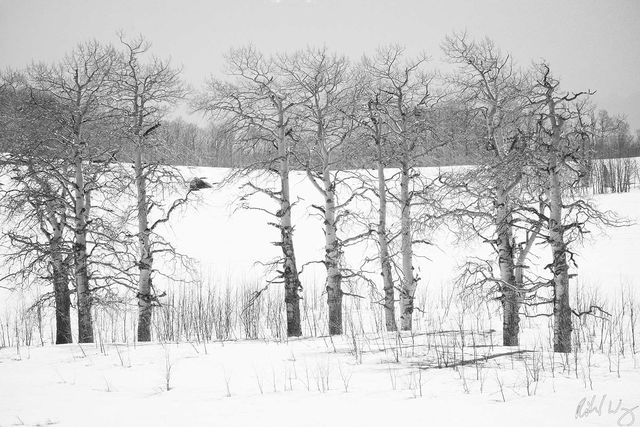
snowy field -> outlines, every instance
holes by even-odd
[[[549,321],[545,318],[523,319],[521,348],[499,347],[501,323],[495,305],[470,303],[456,296],[450,285],[466,256],[486,254],[489,248],[474,240],[460,241],[443,229],[429,236],[435,244],[422,249],[417,260],[423,313],[416,313],[416,332],[397,335],[372,331],[375,313],[367,302],[345,301],[347,327],[345,336],[328,338],[321,325],[313,338],[269,339],[265,324],[258,325],[257,339],[245,340],[233,335],[223,340],[182,340],[140,345],[126,339],[108,339],[99,335],[97,344],[43,345],[35,335],[30,346],[12,345],[0,349],[0,426],[23,425],[89,425],[329,426],[427,425],[444,426],[616,426],[640,425],[640,347],[638,331],[630,335],[630,309],[640,310],[640,278],[636,264],[640,259],[640,225],[593,232],[580,246],[575,287],[604,303],[618,320],[606,323],[597,318],[576,323],[577,336],[587,350],[555,357],[549,350]],[[267,273],[256,261],[266,262],[278,255],[276,230],[266,224],[266,217],[257,211],[233,211],[238,189],[203,190],[199,202],[170,223],[164,233],[182,252],[198,260],[202,279],[209,286],[262,288]],[[321,224],[308,207],[320,197],[303,175],[293,174],[293,199],[301,198],[294,211],[296,252],[300,265],[321,258],[323,238]],[[631,193],[595,196],[598,205],[640,223],[640,190]],[[312,290],[322,309],[325,297],[319,294],[324,278],[321,267],[308,267],[302,277],[309,304]],[[9,325],[17,304],[29,297],[3,292],[0,319]],[[371,244],[353,248],[346,254],[348,262],[357,265],[376,247]],[[215,183],[224,177],[225,170],[201,168],[187,171]],[[548,263],[546,246],[533,252],[536,264]],[[312,335],[310,323],[303,324],[304,335]]]
[[[217,191],[203,190],[199,205],[188,211],[182,219],[173,222],[167,234],[181,251],[198,259],[203,271],[218,282],[241,281],[261,281],[265,271],[256,261],[267,261],[279,255],[279,249],[270,244],[279,238],[278,230],[265,224],[269,219],[266,215],[256,211],[236,210],[237,204],[233,203],[242,193],[236,186]],[[637,243],[640,236],[640,223],[627,227],[592,231],[582,244],[577,257],[579,280],[602,287],[602,291],[616,290],[621,283],[634,283],[640,279],[633,262],[640,259],[640,247]],[[475,239],[458,239],[443,229],[428,237],[435,245],[417,248],[416,268],[422,279],[420,286],[437,287],[448,283],[459,273],[458,269],[466,257],[491,253],[488,247]],[[321,221],[314,213],[311,204],[321,204],[322,200],[304,174],[292,173],[292,200],[300,200],[294,209],[296,255],[300,264],[322,259],[324,240]],[[592,197],[600,209],[614,211],[621,217],[640,221],[640,188],[635,188],[632,193],[599,195]],[[374,254],[377,248],[371,243],[354,248],[346,254],[351,265],[360,265],[364,253]],[[192,168],[190,174],[205,177],[212,182],[220,181],[225,175],[224,169],[204,168]],[[316,266],[307,269],[306,282],[324,282],[324,267]],[[548,262],[547,247],[532,251],[540,264]],[[437,168],[426,168],[421,171],[425,176],[436,175]],[[257,206],[266,207],[270,205],[258,201]],[[347,229],[345,235],[352,231]]]
[[[361,362],[355,360],[348,338],[334,339],[336,349],[325,339],[303,339],[280,343],[257,341],[210,343],[205,346],[185,343],[177,345],[106,345],[103,350],[88,344],[22,349],[18,355],[15,348],[0,350],[0,425],[72,425],[121,426],[201,425],[220,426],[378,426],[397,424],[452,426],[509,426],[517,417],[519,426],[600,426],[635,425],[640,421],[638,386],[640,382],[640,354],[621,362],[620,371],[609,372],[607,358],[594,356],[591,363],[593,390],[585,382],[583,372],[563,371],[568,365],[557,355],[555,375],[551,373],[552,355],[543,354],[539,363],[546,365],[540,379],[527,388],[526,362],[531,370],[535,363],[530,355],[495,359],[483,364],[452,369],[420,369],[420,343],[424,340],[418,336],[413,357],[409,338],[403,339],[406,354],[396,364],[391,351],[383,351],[384,344],[372,341],[363,348]],[[591,400],[594,395],[597,407],[603,397],[606,401],[601,414],[588,412],[588,405],[578,406],[583,398]],[[586,358],[580,357],[579,363],[586,370]],[[622,403],[616,413],[609,414],[609,399],[613,412]],[[635,408],[631,416],[624,409]]]

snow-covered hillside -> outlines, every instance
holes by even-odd
[[[265,224],[270,219],[262,212],[236,209],[237,205],[231,202],[239,197],[241,192],[236,185],[222,190],[206,190],[202,192],[199,206],[187,211],[181,219],[172,222],[168,237],[174,240],[181,251],[192,256],[200,261],[203,271],[215,278],[217,282],[263,280],[264,270],[255,261],[266,262],[279,254],[279,249],[270,244],[278,238],[277,230]],[[629,193],[598,195],[592,198],[601,209],[614,211],[621,217],[634,221],[633,226],[595,230],[577,247],[578,279],[584,283],[602,285],[603,289],[616,289],[620,283],[634,284],[639,278],[634,263],[640,258],[640,188]],[[433,287],[448,283],[458,274],[457,269],[466,257],[477,256],[488,252],[488,248],[475,239],[459,241],[449,233],[442,231],[431,237],[435,245],[419,251],[428,258],[416,258],[418,273],[422,278],[421,284]],[[291,180],[293,200],[300,199],[300,203],[294,209],[296,254],[300,264],[322,258],[324,241],[321,222],[310,207],[312,203],[321,203],[320,196],[303,173],[294,173]],[[213,182],[220,181],[228,173],[225,169],[196,168],[188,172],[196,176],[206,177]],[[368,248],[361,246],[347,254],[349,263],[359,266],[363,251],[376,251],[373,245]],[[305,277],[306,281],[324,282],[323,268],[318,267]],[[548,264],[550,255],[546,247],[535,251],[539,264]],[[436,168],[426,168],[421,171],[428,176],[437,172]]]

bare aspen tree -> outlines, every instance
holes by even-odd
[[[55,205],[58,197],[45,182],[40,186],[34,183],[32,177],[26,177],[27,174],[11,173],[12,178],[25,178],[19,188],[15,187],[10,190],[11,203],[7,206],[3,206],[3,211],[8,214],[23,216],[28,219],[5,228],[4,235],[10,245],[3,255],[7,273],[2,277],[3,282],[10,280],[16,283],[30,283],[34,280],[43,279],[51,283],[52,291],[47,293],[34,302],[34,306],[44,305],[52,299],[55,313],[55,344],[64,344],[72,342],[71,321],[70,310],[71,304],[69,284],[69,257],[72,251],[64,235],[65,209]]]
[[[367,188],[374,194],[378,201],[377,211],[377,223],[373,226],[369,226],[371,232],[375,231],[378,248],[378,257],[372,259],[366,258],[365,263],[379,261],[384,295],[382,299],[385,321],[385,326],[388,331],[397,331],[397,325],[395,315],[395,286],[393,274],[394,261],[390,246],[392,242],[391,233],[388,224],[389,183],[393,179],[385,177],[385,168],[393,164],[393,156],[387,140],[389,131],[382,117],[380,98],[384,98],[381,93],[376,81],[368,76],[364,67],[360,66],[354,70],[354,78],[361,87],[359,94],[357,107],[353,111],[353,118],[357,123],[352,145],[362,147],[357,156],[349,156],[336,163],[336,167],[355,167],[360,170],[354,172],[353,176],[360,180],[362,188]],[[372,177],[368,169],[373,163],[376,168]],[[361,275],[360,278],[373,284],[369,278]]]
[[[171,67],[170,61],[157,58],[146,59],[151,45],[142,37],[128,40],[121,33],[120,40],[124,50],[118,56],[117,71],[113,76],[113,82],[118,99],[117,108],[122,117],[124,138],[131,144],[135,185],[138,248],[139,252],[138,269],[138,312],[137,337],[138,341],[151,341],[151,324],[154,299],[152,280],[154,268],[154,252],[152,239],[153,227],[149,215],[151,210],[165,204],[152,194],[155,188],[148,188],[157,184],[161,174],[167,180],[181,178],[169,167],[161,167],[149,157],[156,142],[151,136],[157,129],[167,109],[181,99],[185,94],[180,78],[180,70]]]
[[[72,252],[66,235],[68,210],[63,187],[41,170],[51,166],[64,171],[65,165],[60,161],[55,161],[55,150],[48,146],[46,127],[52,124],[42,112],[30,105],[30,96],[22,81],[14,81],[15,76],[22,80],[21,76],[16,75],[0,89],[0,139],[5,152],[0,166],[4,175],[10,178],[10,182],[4,185],[0,194],[0,205],[6,217],[15,219],[6,222],[3,233],[10,245],[3,254],[7,273],[0,280],[25,283],[42,278],[52,284],[53,291],[44,295],[36,304],[46,303],[53,294],[56,332],[55,344],[64,344],[72,342],[71,320],[70,311],[71,304],[69,284],[69,259]]]
[[[491,216],[478,212],[476,216],[490,217],[494,227],[494,238],[489,240],[496,248],[499,271],[499,284],[503,313],[503,346],[515,346],[519,345],[519,314],[523,293],[519,265],[523,265],[536,233],[530,234],[530,240],[519,254],[514,246],[514,194],[522,177],[522,160],[527,145],[521,142],[522,134],[519,127],[526,115],[526,89],[523,78],[515,68],[509,55],[502,54],[489,39],[478,41],[470,40],[466,34],[447,37],[443,45],[443,49],[449,60],[459,67],[451,78],[453,85],[459,92],[461,102],[478,116],[484,148],[489,156],[478,156],[479,161],[490,168],[489,173],[493,175],[488,184],[492,190],[488,194],[482,189],[482,197],[487,197],[493,204]],[[476,178],[467,176],[471,180]]]
[[[248,178],[246,198],[255,194],[265,195],[277,204],[277,211],[259,209],[275,218],[270,224],[277,228],[280,234],[280,240],[274,244],[282,250],[282,256],[275,263],[278,272],[277,277],[268,283],[284,283],[287,324],[287,336],[293,337],[302,335],[300,311],[300,296],[301,286],[294,248],[294,230],[290,184],[290,171],[295,142],[291,135],[295,120],[293,109],[300,103],[300,97],[286,81],[281,65],[273,59],[264,56],[252,47],[231,50],[227,57],[227,73],[235,79],[230,83],[214,80],[209,83],[206,93],[198,103],[198,108],[211,113],[216,117],[226,121],[226,126],[234,131],[240,150],[244,151],[264,147],[265,155],[240,169],[240,175]],[[255,177],[262,173],[276,176],[278,181],[277,189],[270,188],[268,184],[259,182]]]
[[[404,57],[404,49],[398,46],[392,46],[379,49],[373,57],[364,59],[364,69],[380,94],[376,107],[379,118],[386,126],[388,130],[387,139],[392,146],[394,155],[392,161],[400,167],[400,189],[397,198],[400,206],[401,270],[400,308],[401,330],[412,330],[412,316],[414,308],[414,298],[418,279],[414,271],[413,259],[414,254],[415,225],[412,219],[412,205],[416,191],[415,184],[418,174],[415,168],[429,151],[426,135],[425,111],[431,108],[433,97],[430,91],[431,78],[424,72],[423,67],[427,59],[424,55],[407,61]]]
[[[111,125],[112,114],[110,92],[106,82],[113,59],[113,49],[91,42],[80,46],[57,65],[34,64],[25,71],[24,78],[19,79],[20,97],[19,117],[14,118],[18,132],[3,135],[7,143],[3,165],[13,180],[12,185],[5,187],[2,198],[6,207],[14,212],[28,213],[29,222],[14,223],[4,234],[12,243],[13,250],[8,254],[15,274],[37,283],[44,279],[52,282],[54,292],[44,294],[35,304],[44,304],[53,296],[57,322],[56,342],[70,342],[70,283],[74,284],[78,311],[79,341],[88,343],[92,338],[91,310],[94,302],[105,303],[110,297],[109,286],[119,281],[119,274],[123,269],[118,266],[124,252],[115,249],[116,233],[111,226],[110,207],[101,202],[109,186],[109,161],[117,148]],[[92,200],[97,198],[99,205],[92,216]]]
[[[51,256],[50,266],[53,280],[55,300],[56,324],[56,344],[72,343],[70,309],[71,301],[70,301],[69,278],[69,267],[67,259],[69,252],[65,244],[64,233],[67,213],[64,205],[59,207],[55,206],[54,202],[49,202],[45,205],[46,209],[46,220],[52,229],[49,233],[45,233],[49,239],[49,248]],[[46,183],[42,183],[42,190],[51,193],[51,189],[47,187]]]
[[[53,287],[56,327],[56,344],[63,344],[72,342],[70,309],[71,305],[69,283],[69,259],[72,252],[68,239],[65,235],[68,211],[62,192],[55,190],[51,181],[34,172],[33,165],[28,165],[23,176],[22,187],[19,191],[28,201],[30,209],[16,211],[12,213],[32,214],[31,219],[36,221],[37,226],[46,239],[47,244],[46,249],[40,249],[37,242],[24,235],[25,223],[21,223],[15,231],[9,232],[8,236],[18,250],[11,255],[16,255],[25,250],[33,250],[36,254],[44,256],[42,261],[48,260],[48,269]],[[14,174],[14,179],[18,178],[21,174]],[[33,261],[40,261],[37,256]],[[30,265],[34,270],[36,265]]]
[[[369,233],[368,231],[344,238],[339,235],[340,225],[350,214],[346,206],[363,193],[354,190],[340,200],[339,190],[347,178],[341,174],[340,167],[345,156],[348,156],[357,122],[353,119],[359,93],[358,85],[354,80],[350,65],[346,58],[332,54],[325,49],[307,49],[281,59],[282,66],[295,88],[303,99],[296,111],[299,117],[300,123],[295,137],[304,143],[303,153],[299,157],[305,168],[310,181],[323,198],[323,205],[312,205],[320,214],[323,221],[325,238],[324,247],[325,252],[323,263],[327,272],[326,283],[327,300],[329,311],[329,335],[342,334],[343,328],[342,315],[342,301],[345,293],[342,288],[343,279],[351,276],[354,272],[347,272],[343,259],[344,247],[357,241]]]
[[[585,222],[567,223],[567,214],[574,208],[589,216],[600,216],[591,207],[579,200],[570,204],[563,199],[563,195],[570,186],[578,180],[570,176],[575,169],[570,163],[577,163],[585,135],[581,129],[581,124],[575,121],[579,119],[580,111],[571,103],[589,92],[569,93],[561,93],[559,89],[559,81],[553,77],[547,63],[541,63],[536,68],[534,92],[536,101],[540,108],[538,112],[539,116],[540,142],[544,148],[543,167],[547,173],[546,194],[545,203],[549,213],[546,218],[547,238],[552,254],[551,268],[553,275],[553,312],[554,326],[553,343],[555,352],[567,353],[571,352],[572,314],[569,295],[569,272],[567,238],[566,233],[575,230],[580,232]]]
[[[93,131],[99,129],[105,119],[109,117],[110,89],[109,82],[115,55],[111,47],[101,45],[95,41],[79,45],[59,63],[53,66],[37,64],[28,69],[28,78],[31,86],[36,90],[56,99],[55,110],[50,113],[55,114],[60,128],[53,132],[55,137],[68,148],[73,169],[73,192],[74,272],[77,296],[78,316],[78,339],[80,343],[93,342],[92,317],[91,313],[92,301],[88,263],[89,252],[87,247],[91,208],[91,192],[94,185],[93,179],[88,181],[85,171],[86,162],[95,157],[95,145],[89,143],[93,138]]]
[[[385,175],[385,169],[389,164],[389,156],[385,141],[388,132],[381,117],[380,102],[381,93],[379,88],[373,88],[367,101],[367,116],[365,120],[365,125],[369,131],[369,135],[375,146],[375,158],[377,178],[378,213],[377,236],[381,274],[383,283],[384,299],[385,327],[387,331],[397,331],[397,326],[395,312],[395,287],[392,266],[392,256],[390,250],[390,243],[389,228],[387,224],[388,212],[388,198],[387,179]]]

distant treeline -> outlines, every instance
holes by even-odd
[[[236,141],[233,132],[223,124],[211,123],[205,126],[194,124],[181,119],[176,119],[162,123],[161,132],[166,142],[166,146],[158,160],[174,165],[213,167],[243,167],[272,157],[273,146],[255,146],[249,147]],[[611,116],[606,110],[600,110],[597,115],[598,129],[591,138],[593,159],[606,159],[640,157],[640,129],[636,131],[635,137],[631,132],[629,124],[624,118]],[[475,143],[472,138],[457,140],[452,138],[453,143],[438,148],[428,157],[420,158],[421,166],[450,166],[476,164]],[[374,146],[363,142],[361,149],[355,151],[356,157],[351,152],[349,157],[344,159],[344,167],[353,167],[374,168]],[[478,134],[476,140],[481,140],[482,136]]]

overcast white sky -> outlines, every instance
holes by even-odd
[[[251,43],[267,51],[292,50],[310,45],[326,45],[356,58],[382,44],[396,42],[405,45],[412,51],[424,50],[437,59],[441,57],[439,46],[445,35],[455,30],[466,30],[476,37],[489,36],[504,50],[511,52],[519,63],[524,65],[541,58],[548,59],[566,89],[597,89],[596,102],[613,113],[626,113],[633,129],[640,128],[640,0],[451,0],[447,1],[391,0],[138,0],[0,0],[0,67],[21,67],[34,60],[55,61],[77,43],[90,38],[115,42],[115,32],[121,29],[132,35],[142,33],[153,42],[155,54],[171,56],[176,64],[183,66],[185,79],[197,88],[208,74],[221,74],[223,53],[231,47]]]

